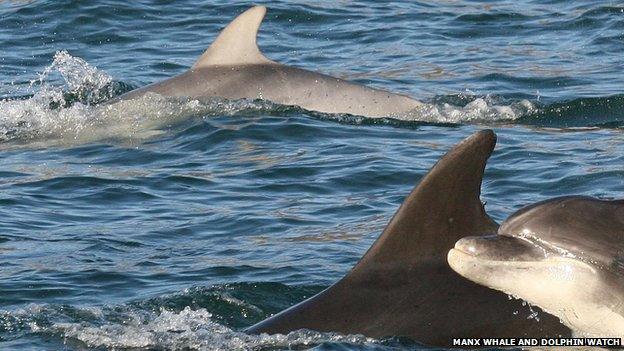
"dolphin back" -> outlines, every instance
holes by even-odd
[[[211,45],[199,58],[189,70],[171,78],[128,92],[108,102],[110,103],[142,97],[147,93],[153,93],[164,96],[199,99],[210,98],[265,100],[284,105],[294,105],[309,110],[327,113],[345,113],[370,117],[393,117],[410,116],[423,104],[407,96],[369,87],[319,73],[279,64],[265,57],[257,45],[257,34],[267,9],[262,6],[255,6],[242,13],[223,29]]]

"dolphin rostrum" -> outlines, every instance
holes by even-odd
[[[624,337],[624,200],[611,201],[579,196],[567,196],[548,200],[525,207],[508,218],[500,227],[496,236],[462,238],[448,254],[448,262],[455,271],[472,281],[523,299],[558,317],[579,336],[607,337]]]
[[[480,188],[485,166],[496,142],[495,134],[489,130],[478,132],[460,143],[443,156],[407,197],[381,235],[363,257],[345,277],[322,292],[249,328],[250,333],[283,333],[302,328],[314,330],[366,335],[371,337],[404,336],[429,345],[450,346],[453,338],[545,336],[569,335],[569,330],[553,317],[542,313],[540,320],[529,319],[518,312],[525,309],[518,300],[511,300],[504,294],[472,283],[453,272],[446,262],[446,254],[456,241],[468,233],[485,235],[495,233],[498,225],[485,213],[480,197]]]
[[[189,70],[177,76],[124,94],[111,102],[139,97],[149,92],[165,96],[196,98],[218,97],[228,99],[262,99],[285,105],[296,105],[306,109],[326,113],[344,113],[369,117],[389,117],[404,114],[419,107],[421,103],[406,96],[364,86],[322,74],[279,64],[265,57],[260,51],[256,42],[257,33],[267,9],[262,6],[256,6],[239,15],[222,31],[211,45]]]

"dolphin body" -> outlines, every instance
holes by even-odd
[[[517,300],[511,300],[504,294],[478,285],[463,278],[451,270],[446,261],[446,254],[465,233],[494,234],[498,226],[485,212],[480,197],[480,188],[486,162],[495,146],[496,138],[491,130],[478,132],[460,143],[442,157],[407,197],[381,235],[356,265],[344,278],[320,293],[247,329],[251,333],[285,333],[299,329],[340,332],[346,334],[361,334],[372,337],[403,336],[426,344],[438,346],[452,346],[452,338],[507,337],[536,337],[569,335],[569,330],[552,316],[541,314],[540,320],[529,319],[518,312],[527,309]]]
[[[588,197],[568,196],[548,200],[525,207],[508,218],[500,227],[496,236],[462,238],[448,254],[448,262],[453,269],[464,277],[483,285],[521,298],[556,316],[576,334],[591,337],[624,337],[624,200],[608,201]]]
[[[219,35],[212,44],[189,70],[175,77],[123,94],[110,102],[137,98],[149,92],[165,96],[193,98],[202,98],[217,97],[229,99],[262,99],[284,105],[296,105],[306,109],[326,113],[342,113],[372,117],[390,117],[404,114],[419,107],[421,103],[406,96],[368,87],[325,75],[293,67],[282,65],[267,58],[260,52],[256,42],[257,33],[267,9],[262,6],[256,6],[246,11],[233,20]]]

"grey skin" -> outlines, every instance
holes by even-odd
[[[285,66],[270,60],[261,53],[256,42],[257,33],[267,9],[262,6],[256,6],[244,12],[235,19],[222,31],[214,42],[189,70],[175,77],[127,93],[112,101],[132,99],[140,97],[150,92],[165,96],[192,98],[262,99],[285,105],[296,105],[309,110],[327,113],[342,113],[372,117],[391,117],[405,114],[419,107],[421,103],[406,96],[368,87],[325,75],[293,67]]]
[[[624,337],[624,200],[610,201],[578,196],[569,196],[544,201],[525,207],[508,218],[500,227],[496,236],[462,238],[448,254],[448,262],[453,269],[466,278],[483,285],[523,299],[558,317],[578,335],[597,337]]]
[[[488,217],[480,200],[480,188],[486,162],[494,148],[496,137],[491,130],[478,132],[460,143],[443,156],[407,197],[381,235],[351,271],[334,285],[314,296],[247,329],[251,333],[285,333],[302,328],[351,334],[361,334],[372,337],[404,336],[429,345],[450,346],[454,337],[533,337],[569,335],[569,330],[551,316],[542,313],[540,320],[527,319],[528,310],[518,300],[510,300],[506,295],[470,282],[453,272],[446,262],[446,254],[464,234],[494,234],[497,229],[496,223]]]

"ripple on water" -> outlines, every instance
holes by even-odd
[[[238,314],[245,318],[257,319],[265,314],[260,308],[234,296],[241,295],[248,298],[275,289],[300,295],[315,289],[295,289],[279,285],[262,284],[258,286],[245,284],[231,284],[209,288],[190,289],[180,293],[125,305],[80,308],[67,305],[30,304],[23,308],[0,313],[0,335],[12,335],[3,340],[10,341],[19,336],[30,334],[61,338],[66,345],[113,349],[149,349],[153,348],[177,350],[187,349],[200,350],[265,350],[306,348],[325,343],[368,346],[377,345],[383,346],[383,342],[357,335],[342,335],[301,330],[284,335],[249,335],[218,322],[219,317],[198,306],[217,307],[215,312],[227,316]]]

